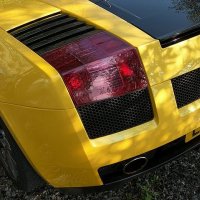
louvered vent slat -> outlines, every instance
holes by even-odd
[[[20,41],[37,53],[40,54],[44,53],[47,51],[52,49],[80,38],[93,33],[96,31],[94,27],[86,25],[84,22],[81,22],[72,17],[69,17],[68,15],[60,13],[56,13],[56,14],[37,20],[10,31],[8,32],[11,34],[15,37]]]
[[[16,28],[12,31],[11,31],[13,36],[18,37],[16,36],[20,36],[19,35],[32,30],[41,26],[43,26],[47,24],[51,23],[57,20],[60,20],[67,17],[68,16],[60,13],[57,13],[57,14],[40,19],[37,20],[24,25],[20,27]]]
[[[56,38],[60,38],[63,36],[59,36],[63,33],[65,34],[69,32],[67,31],[70,31],[80,27],[84,25],[84,23],[80,22],[75,22],[67,25],[66,25],[58,27],[55,29],[49,30],[44,33],[46,34],[42,33],[42,32],[29,39],[25,40],[22,40],[24,44],[28,45],[26,46],[36,43],[37,45],[37,42],[43,42],[41,41],[46,40],[46,38],[50,38],[51,36],[55,36],[56,33]]]
[[[57,28],[66,24],[67,24],[77,21],[73,18],[64,18],[66,19],[62,19],[58,21],[55,21],[49,24],[44,25],[43,27],[39,27],[34,29],[29,32],[23,33],[25,34],[20,34],[20,36],[18,36],[18,39],[23,41],[24,40],[29,39],[29,38],[41,33],[43,33],[43,31],[46,31],[51,30],[55,28]]]
[[[71,38],[72,37],[76,37],[78,35],[83,34],[85,33],[93,30],[93,27],[89,26],[86,26],[66,32],[61,34],[49,37],[44,39],[40,41],[36,41],[38,42],[31,45],[30,44],[30,48],[34,50],[35,51],[36,51],[49,45],[51,45],[64,40],[67,39]]]

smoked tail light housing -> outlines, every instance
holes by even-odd
[[[45,53],[41,56],[49,63],[60,73],[76,107],[115,97],[122,96],[128,93],[146,88],[148,84],[147,81],[137,50],[125,42],[106,32],[100,31],[98,33],[76,41]]]

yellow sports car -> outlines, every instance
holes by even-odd
[[[118,183],[146,172],[200,145],[200,14],[200,4],[198,0],[189,1],[185,0],[168,0],[164,1],[150,0],[11,0],[0,0],[0,7],[0,159],[8,174],[20,188],[29,191],[46,183],[56,188],[67,188],[77,191],[81,189],[99,189]]]

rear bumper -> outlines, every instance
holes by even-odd
[[[22,151],[37,173],[48,183],[54,187],[59,188],[83,188],[101,186],[108,185],[132,177],[120,177],[116,180],[104,181],[109,178],[109,172],[105,177],[99,173],[99,169],[133,158],[159,148],[183,136],[200,127],[200,101],[198,100],[182,108],[178,109],[176,103],[173,92],[171,81],[168,81],[150,88],[150,92],[155,116],[153,120],[139,126],[128,129],[118,133],[95,139],[89,139],[76,109],[58,110],[39,109],[6,104],[0,103],[0,109],[2,112],[2,118]],[[149,165],[148,168],[142,170],[144,172],[154,167],[154,165]],[[154,164],[157,166],[165,162],[164,160]],[[170,157],[176,157],[175,154]],[[165,161],[170,160],[168,157]],[[135,176],[140,174],[133,174]]]
[[[76,193],[84,193],[99,192],[111,189],[114,187],[118,186],[131,179],[155,169],[171,161],[196,148],[200,147],[200,136],[187,143],[185,143],[185,136],[165,145],[154,150],[133,158],[127,160],[122,162],[124,163],[120,166],[122,166],[129,162],[135,158],[142,156],[145,156],[150,158],[148,163],[145,168],[137,173],[133,174],[129,176],[125,174],[124,175],[122,168],[118,168],[116,172],[116,165],[118,165],[121,163],[117,163],[99,169],[99,174],[103,181],[104,185],[92,187],[72,188],[62,188],[61,190],[65,192]]]

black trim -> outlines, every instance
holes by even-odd
[[[195,26],[197,27],[192,27],[192,28],[182,32],[171,37],[167,37],[167,38],[160,39],[161,46],[164,48],[165,48],[172,45],[188,39],[196,36],[200,34],[200,26]]]
[[[95,192],[100,192],[121,186],[123,183],[136,177],[156,169],[157,168],[173,160],[178,158],[184,154],[196,148],[200,148],[200,136],[187,143],[183,142],[185,141],[185,136],[174,141],[156,149],[147,153],[146,153],[150,159],[149,164],[145,167],[146,168],[138,173],[137,173],[130,176],[122,177],[123,178],[117,180],[113,180],[111,176],[108,182],[101,186],[88,187],[74,188],[62,188],[61,191],[66,192],[68,192],[74,194],[81,193],[79,194]],[[153,155],[151,158],[151,153]],[[140,156],[135,157],[136,158]],[[106,180],[105,177],[104,180]]]

